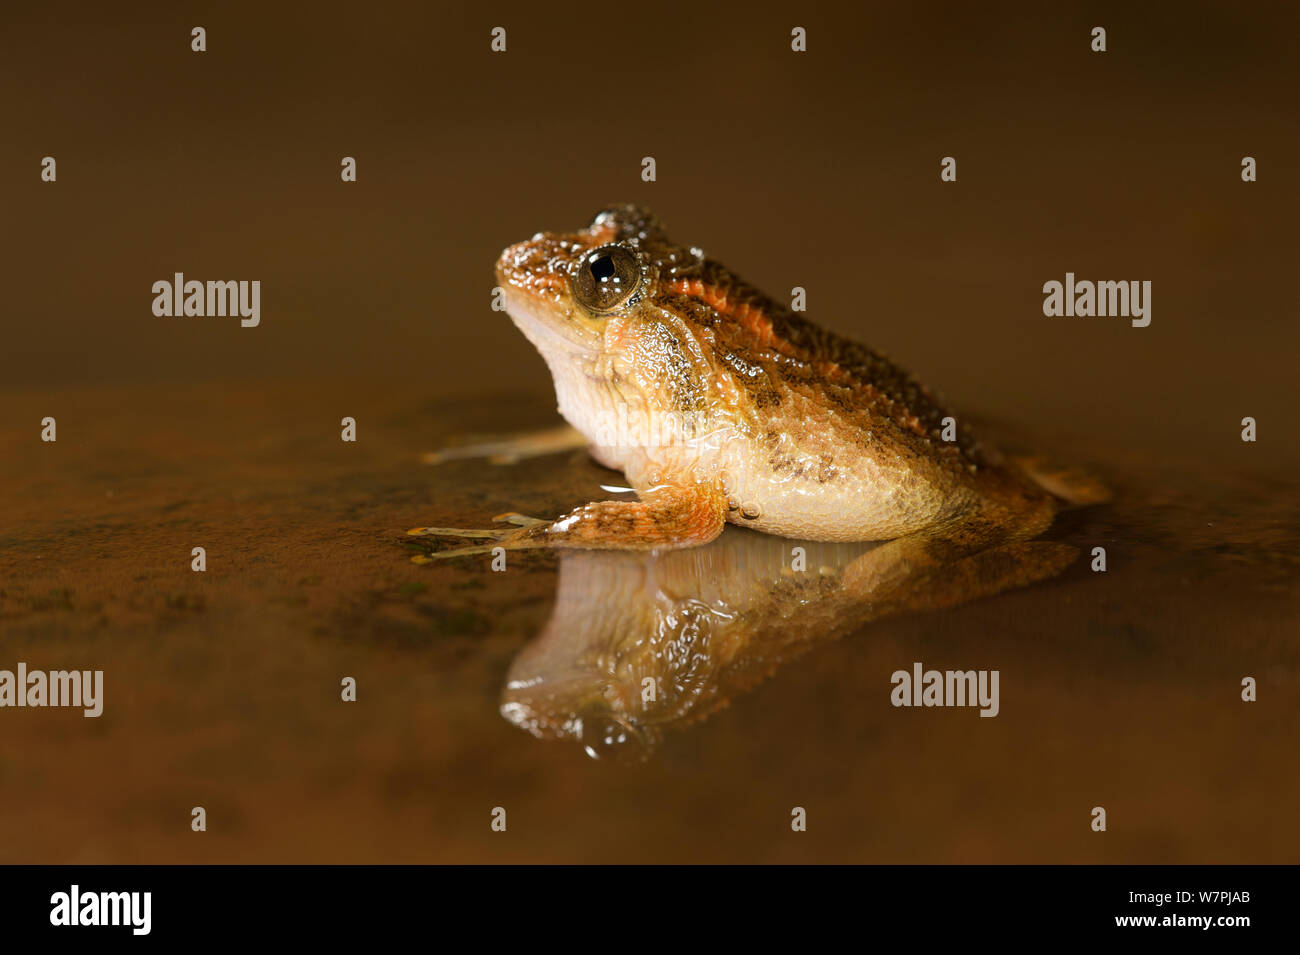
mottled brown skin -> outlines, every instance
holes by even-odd
[[[486,545],[443,553],[483,552],[495,546],[648,549],[694,546],[713,540],[728,521],[783,536],[826,541],[891,540],[891,545],[873,550],[846,573],[846,580],[875,590],[901,574],[1037,535],[1050,524],[1058,505],[1053,496],[975,437],[959,418],[954,441],[942,439],[947,412],[926,388],[880,354],[819,327],[751,286],[701,250],[674,244],[651,213],[638,206],[605,209],[585,230],[542,234],[505,250],[496,266],[508,313],[547,361],[555,381],[560,410],[602,464],[623,470],[640,500],[593,502],[551,522],[515,518],[524,527],[494,533]],[[676,441],[639,440],[666,419],[682,423]],[[635,421],[644,431],[609,430],[613,421]],[[417,529],[414,533],[451,534],[451,529]]]

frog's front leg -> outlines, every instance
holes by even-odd
[[[514,515],[503,516],[520,526],[507,530],[468,531],[449,528],[417,528],[407,532],[413,536],[458,537],[484,541],[474,545],[435,552],[430,556],[435,559],[490,552],[497,547],[509,549],[560,548],[625,550],[673,549],[702,545],[715,539],[725,526],[728,507],[726,494],[717,485],[662,485],[641,493],[638,501],[604,501],[589,503],[551,522]]]

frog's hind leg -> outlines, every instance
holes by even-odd
[[[440,464],[447,461],[474,458],[486,458],[489,463],[501,465],[514,464],[526,459],[588,447],[589,442],[582,433],[566,425],[542,430],[503,435],[489,440],[456,445],[422,455],[421,461],[428,464]]]
[[[1029,540],[1048,528],[1059,505],[1047,494],[1007,478],[969,508],[906,537],[893,540],[861,555],[845,571],[844,582],[847,589],[865,599],[889,602],[902,599],[921,581],[950,593],[949,604],[1019,586],[1056,574],[1077,556],[1077,550],[1069,545]],[[923,591],[919,595],[927,605],[941,605],[936,592],[934,600],[926,601]]]

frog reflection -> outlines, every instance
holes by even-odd
[[[513,660],[501,701],[502,716],[539,737],[577,740],[592,758],[642,759],[654,750],[664,731],[701,721],[768,678],[782,665],[817,644],[843,636],[876,619],[901,612],[941,608],[1056,575],[1077,556],[1075,547],[1050,541],[1015,542],[945,564],[916,567],[894,558],[882,566],[878,555],[888,552],[878,544],[794,541],[731,528],[716,541],[700,548],[648,553],[575,551],[562,554],[555,610],[545,629]]]

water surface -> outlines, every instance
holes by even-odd
[[[202,389],[63,392],[57,445],[6,432],[0,612],[5,662],[105,669],[105,715],[95,720],[56,710],[6,710],[0,765],[0,855],[6,861],[273,861],[688,860],[1278,862],[1296,858],[1297,727],[1297,509],[1287,483],[1267,474],[1204,469],[1117,446],[1068,448],[1112,481],[1114,503],[1061,515],[1047,537],[1109,555],[1104,575],[1082,558],[1053,580],[936,612],[914,609],[876,619],[833,596],[834,565],[852,546],[811,552],[807,580],[782,573],[787,543],[733,528],[710,549],[665,556],[519,553],[497,574],[484,558],[416,565],[405,528],[422,523],[471,526],[507,509],[550,515],[597,496],[618,477],[575,452],[501,468],[473,460],[421,466],[418,455],[456,434],[549,423],[545,394],[424,400],[393,386],[352,394],[362,440],[347,446],[316,409],[340,397],[299,388],[246,390],[214,404]],[[593,639],[639,640],[665,605],[697,614],[739,613],[745,626],[714,626],[707,655],[681,682],[694,689],[655,710],[646,759],[590,759],[578,738],[538,738],[507,720],[532,676],[550,674],[563,704],[610,706],[640,663],[602,675]],[[1000,670],[1000,712],[890,706],[890,675],[919,661],[928,668]],[[190,572],[190,547],[207,547],[208,572]],[[1259,703],[1240,702],[1240,679],[1258,679]],[[208,809],[209,832],[189,831],[192,806]],[[357,678],[359,702],[339,702],[342,677]],[[1110,831],[1091,833],[1089,812],[1105,805]],[[507,808],[508,833],[490,832],[490,811]],[[807,809],[808,832],[790,832],[790,811]],[[9,396],[30,418],[46,399]]]

